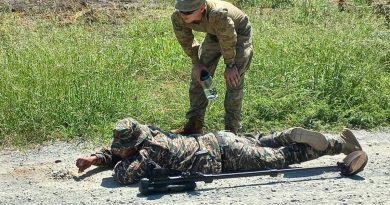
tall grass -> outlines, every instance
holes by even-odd
[[[154,124],[164,129],[170,129],[179,126],[185,121],[184,116],[189,106],[188,93],[190,62],[176,41],[170,22],[170,10],[151,10],[131,18],[124,24],[115,25],[98,23],[86,24],[81,22],[64,26],[54,21],[38,18],[31,19],[11,13],[0,13],[0,145],[23,145],[51,140],[79,137],[86,139],[109,139],[112,126],[119,119],[132,116],[142,122]],[[383,18],[374,14],[366,3],[347,12],[339,12],[337,6],[324,1],[294,1],[283,9],[245,8],[253,24],[255,55],[251,67],[246,76],[245,98],[242,116],[243,131],[265,131],[281,129],[291,126],[302,126],[319,130],[338,129],[343,126],[369,129],[390,125],[390,69],[390,31],[386,26]],[[220,97],[209,105],[206,119],[207,131],[223,129],[223,105],[224,82],[222,65],[217,71],[215,81]]]
[[[338,8],[325,2],[303,1],[296,3],[296,7],[270,15],[261,11],[257,11],[259,15],[254,15],[251,21],[260,22],[255,42],[257,58],[248,77],[255,82],[248,82],[249,97],[247,96],[246,105],[251,109],[246,109],[247,125],[257,122],[259,129],[266,124],[271,128],[283,123],[318,129],[329,129],[344,126],[363,128],[371,128],[389,123],[390,116],[389,109],[389,49],[389,31],[384,25],[384,20],[370,14],[372,10],[368,7],[355,8],[354,12],[338,12]],[[261,69],[256,71],[252,69]]]

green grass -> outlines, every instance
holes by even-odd
[[[166,130],[178,127],[185,121],[184,116],[189,106],[188,93],[190,62],[178,44],[172,31],[170,20],[170,9],[163,9],[136,13],[124,23],[112,24],[105,21],[85,23],[82,19],[71,24],[64,25],[55,20],[37,17],[29,18],[13,13],[0,13],[0,145],[24,145],[59,139],[70,140],[76,137],[91,140],[108,140],[114,122],[130,115],[142,122],[156,125]],[[353,5],[345,12],[339,12],[337,6],[324,1],[290,1],[294,3],[277,6],[273,9],[256,7],[245,7],[253,25],[255,53],[251,68],[247,73],[242,121],[244,131],[267,131],[283,129],[292,126],[301,126],[322,131],[337,130],[345,126],[356,128],[372,129],[390,125],[390,33],[383,16],[373,14],[371,7],[365,3]],[[207,131],[223,129],[223,95],[225,87],[222,66],[217,70],[215,81],[220,97],[209,105],[206,120]],[[202,35],[196,35],[200,41]]]

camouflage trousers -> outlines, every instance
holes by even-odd
[[[241,77],[239,84],[235,87],[231,87],[226,82],[226,89],[224,102],[225,112],[225,126],[233,128],[237,131],[240,127],[240,123],[242,103],[243,99],[244,77],[246,71],[250,66],[253,54],[253,50],[251,40],[251,34],[248,36],[238,36],[237,38],[235,64]],[[221,56],[221,49],[217,37],[207,33],[199,49],[199,55],[200,59],[206,66],[211,76],[214,76],[215,71]],[[194,117],[202,121],[204,120],[205,113],[208,102],[201,86],[196,79],[192,78],[189,89],[190,107],[186,115],[187,119],[194,118]]]
[[[247,136],[239,137],[232,133],[228,132],[218,132],[217,135],[218,140],[221,147],[222,159],[222,172],[236,172],[261,170],[270,169],[280,169],[288,167],[288,165],[299,163],[318,158],[325,155],[333,155],[341,153],[341,148],[339,147],[335,148],[331,147],[323,151],[318,151],[313,149],[309,145],[289,142],[282,147],[278,146],[268,147],[270,145],[262,145],[256,137],[252,136]],[[282,134],[283,132],[278,133]]]

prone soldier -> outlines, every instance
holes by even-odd
[[[234,133],[223,131],[201,135],[184,136],[163,131],[157,128],[141,124],[132,118],[126,118],[118,122],[113,130],[111,149],[104,149],[88,157],[77,158],[76,164],[80,173],[92,165],[101,166],[114,166],[114,176],[120,184],[129,184],[136,183],[147,174],[148,162],[153,161],[161,167],[182,172],[188,171],[194,163],[196,151],[207,150],[209,155],[199,162],[196,171],[203,173],[212,173],[249,171],[286,168],[290,165],[315,159],[325,155],[348,154],[362,149],[356,138],[349,129],[344,129],[339,136],[329,137],[317,132],[308,130],[298,127],[291,128],[284,131],[265,136],[255,135],[238,136]]]

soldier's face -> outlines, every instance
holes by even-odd
[[[201,20],[202,18],[203,11],[205,10],[205,5],[201,5],[200,8],[194,11],[188,12],[180,12],[180,15],[184,22],[187,23],[194,23]]]

